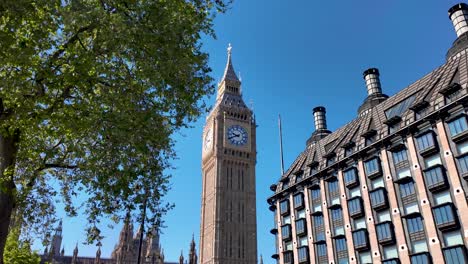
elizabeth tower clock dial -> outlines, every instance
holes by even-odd
[[[200,246],[200,264],[257,264],[256,213],[255,167],[256,163],[256,125],[253,113],[245,104],[241,93],[241,83],[235,73],[231,60],[231,48],[228,48],[228,60],[222,80],[218,86],[216,102],[212,110],[207,117],[202,140],[202,188]]]

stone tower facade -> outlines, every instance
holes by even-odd
[[[56,229],[52,239],[52,242],[50,251],[50,255],[53,256],[60,256],[61,254],[60,249],[61,251],[62,238],[63,240],[62,233],[62,219]]]
[[[256,124],[252,110],[247,107],[242,98],[241,82],[235,73],[231,59],[231,46],[228,50],[228,59],[222,80],[219,84],[215,106],[207,118],[203,133],[202,160],[202,171],[203,175],[200,244],[200,264],[257,264],[257,258],[255,168],[256,162]]]

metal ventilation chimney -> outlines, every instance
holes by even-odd
[[[313,109],[314,121],[315,125],[315,129],[316,131],[321,130],[325,130],[327,129],[326,116],[326,111],[325,107],[322,106],[318,106]]]
[[[468,31],[468,5],[464,3],[459,3],[450,8],[448,12],[449,13],[449,17],[451,20],[455,29],[457,36],[458,37],[459,37],[464,33]]]
[[[363,77],[365,81],[368,94],[362,105],[358,108],[358,113],[360,116],[366,114],[375,106],[386,100],[388,96],[382,93],[382,89],[380,81],[380,74],[378,68],[369,68],[363,72]]]
[[[365,80],[368,94],[368,96],[370,96],[374,94],[381,94],[382,90],[379,75],[380,77],[379,70],[376,68],[371,68],[365,71],[364,70],[363,76]]]
[[[327,128],[326,115],[326,111],[325,107],[321,106],[320,106],[313,108],[314,122],[315,126],[315,130],[312,134],[312,135],[307,141],[307,147],[332,133]]]

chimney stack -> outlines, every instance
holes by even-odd
[[[457,36],[458,37],[459,37],[463,34],[468,31],[468,5],[464,3],[459,3],[450,8],[448,12],[450,18],[454,26]]]
[[[371,68],[364,71],[363,76],[365,80],[367,88],[368,96],[379,94],[382,94],[382,90],[379,75],[380,77],[379,70],[376,68]]]
[[[313,109],[314,120],[315,126],[315,130],[317,131],[321,130],[325,130],[327,129],[326,116],[326,111],[325,107],[321,106],[318,106]]]

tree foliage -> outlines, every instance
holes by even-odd
[[[156,223],[170,206],[162,201],[162,196],[167,192],[169,175],[165,173],[175,155],[171,135],[181,127],[185,127],[207,110],[202,97],[213,92],[212,79],[209,75],[208,54],[202,51],[201,36],[206,35],[214,37],[213,20],[217,12],[223,12],[229,3],[218,0],[1,0],[0,4],[0,141],[0,189],[3,194],[11,196],[14,202],[15,220],[32,229],[39,230],[52,220],[56,199],[60,199],[69,215],[75,216],[79,208],[84,208],[88,219],[89,243],[100,238],[99,223],[103,217],[121,218],[123,210],[140,208],[144,197],[148,197],[149,223]],[[0,208],[0,225],[5,222],[4,216],[12,213]],[[77,194],[84,196],[84,201],[76,202]],[[0,242],[5,237],[0,231]]]
[[[16,227],[8,235],[4,253],[4,262],[7,264],[40,264],[40,258],[37,253],[32,251],[30,245],[29,241],[25,240],[24,241],[20,240],[20,233]]]

